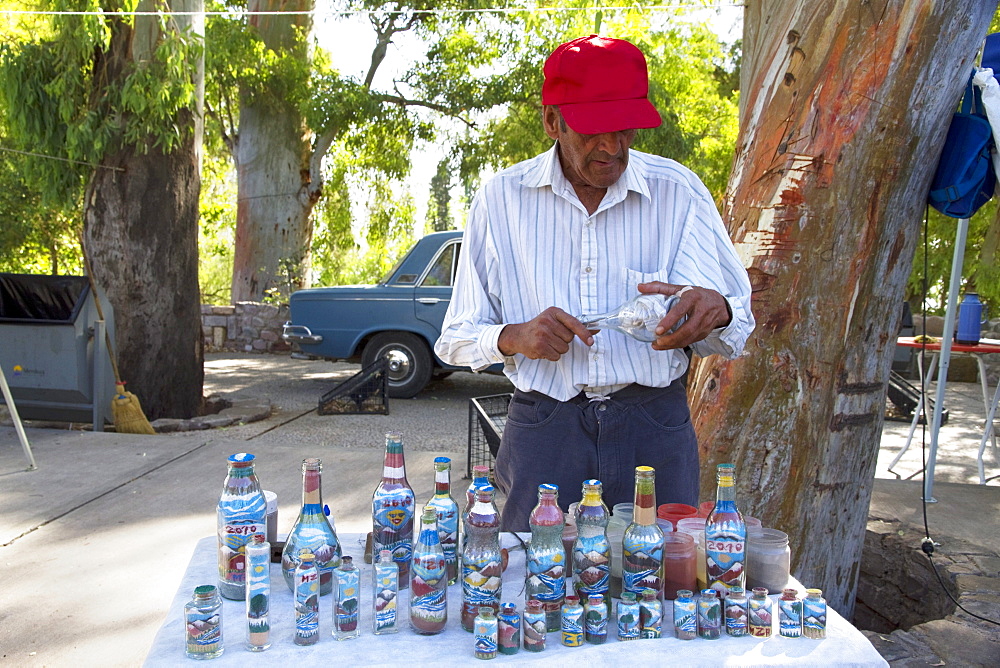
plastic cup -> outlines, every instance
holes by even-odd
[[[699,506],[697,516],[707,518],[711,513],[715,506],[715,501],[705,501],[707,502],[702,502]]]

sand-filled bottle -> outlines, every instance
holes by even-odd
[[[334,529],[324,512],[321,481],[322,471],[322,461],[317,458],[306,458],[302,463],[303,490],[301,510],[289,534],[282,552],[282,575],[287,585],[294,592],[295,571],[299,561],[299,556],[304,550],[313,553],[319,575],[319,595],[331,593],[333,586],[333,570],[341,564],[341,546]]]
[[[218,565],[218,592],[227,599],[245,600],[246,576],[245,547],[256,533],[266,534],[266,503],[258,480],[254,471],[255,455],[248,453],[237,453],[228,457],[228,472],[217,507]]]
[[[373,633],[377,635],[390,634],[398,632],[398,607],[399,573],[398,565],[392,560],[391,553],[387,550],[381,550],[373,564]]]
[[[538,502],[528,518],[532,536],[526,550],[526,579],[525,594],[528,599],[534,598],[542,602],[546,615],[546,626],[548,631],[559,631],[561,610],[565,589],[565,552],[562,541],[564,515],[557,504],[558,486],[551,484],[543,484],[538,487]]]
[[[592,479],[583,482],[582,499],[575,510],[575,520],[577,528],[577,536],[573,549],[573,571],[575,592],[582,598],[594,593],[607,595],[609,590],[609,582],[611,558],[611,545],[606,532],[610,518],[608,510],[602,498],[602,483],[598,480]]]
[[[421,517],[421,529],[414,548],[412,573],[410,587],[410,625],[416,633],[422,635],[433,635],[443,631],[447,622],[447,569],[437,526],[437,515],[434,507],[426,506]]]
[[[448,570],[448,581],[449,585],[456,583],[458,579],[459,565],[458,544],[459,532],[459,508],[457,503],[451,495],[451,485],[450,481],[451,463],[450,457],[438,457],[434,459],[435,475],[435,492],[427,505],[435,508],[438,518],[438,528]]]
[[[373,554],[386,548],[391,552],[393,560],[400,566],[400,586],[404,588],[408,585],[413,546],[415,503],[414,493],[406,478],[402,436],[399,432],[388,432],[385,437],[386,445],[382,479],[374,491],[372,501],[372,519],[373,523],[372,544]]]
[[[271,547],[263,534],[255,534],[251,542],[246,546],[247,580],[246,612],[247,622],[247,650],[254,652],[264,651],[270,647],[270,628],[268,615],[270,602],[270,557]]]
[[[471,633],[479,607],[486,605],[499,609],[501,593],[502,561],[499,539],[500,527],[500,516],[493,502],[494,488],[488,484],[477,489],[475,501],[464,519],[466,540],[462,560],[462,588],[463,596],[461,622],[462,628]]]
[[[715,506],[706,521],[706,570],[709,587],[719,591],[720,597],[724,596],[734,587],[745,588],[746,526],[742,514],[737,507],[735,497],[735,477],[733,464],[720,464],[717,468],[717,497]]]
[[[635,468],[635,488],[633,521],[626,529],[623,540],[623,557],[622,561],[623,581],[623,591],[631,591],[639,596],[645,589],[650,588],[657,592],[657,598],[662,599],[663,593],[663,532],[656,523],[655,482],[655,470],[647,466],[640,466]]]

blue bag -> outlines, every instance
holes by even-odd
[[[962,102],[961,112],[953,115],[944,146],[928,197],[929,204],[946,216],[957,218],[968,218],[992,197],[997,181],[989,152],[994,145],[992,129],[983,109],[980,91],[974,87],[970,76]]]

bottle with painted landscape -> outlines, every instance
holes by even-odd
[[[402,434],[391,430],[385,437],[386,445],[382,478],[372,496],[372,519],[373,523],[372,544],[372,554],[387,548],[391,553],[393,560],[399,565],[400,575],[400,586],[405,589],[408,585],[413,546],[415,503],[414,493],[406,478]]]
[[[391,559],[391,553],[387,550],[381,550],[376,557],[373,567],[373,634],[378,635],[389,634],[398,632],[397,613],[398,607],[399,573],[398,565]]]
[[[611,558],[611,546],[607,534],[607,529],[610,518],[608,510],[602,499],[602,483],[598,480],[592,479],[583,482],[582,499],[575,509],[575,520],[577,528],[577,536],[573,549],[573,564],[574,586],[577,595],[582,599],[594,593],[608,595]]]
[[[430,506],[425,506],[421,518],[421,529],[413,553],[410,589],[410,604],[409,609],[411,626],[416,633],[422,635],[434,635],[443,631],[447,622],[447,569],[438,531],[436,510]]]
[[[247,639],[246,648],[252,652],[264,651],[270,647],[270,627],[268,618],[270,598],[270,544],[262,534],[255,534],[251,542],[246,546],[247,580],[246,612],[247,624]]]
[[[717,590],[721,597],[729,593],[733,587],[740,587],[742,591],[745,586],[746,526],[743,516],[736,504],[734,464],[727,463],[717,465],[717,495],[716,504],[706,521],[706,571],[709,587]]]
[[[186,656],[193,659],[213,659],[223,655],[224,649],[222,628],[222,604],[216,587],[212,585],[203,585],[195,588],[192,599],[184,606],[186,637]]]
[[[532,537],[526,549],[526,579],[525,594],[527,599],[534,598],[542,602],[546,615],[546,627],[549,632],[560,630],[561,609],[565,592],[565,552],[562,541],[564,514],[557,504],[558,488],[555,484],[545,484],[538,486],[538,502],[528,518]]]
[[[626,529],[623,538],[623,557],[622,561],[623,583],[623,591],[631,591],[639,597],[645,589],[653,589],[661,601],[663,597],[663,551],[664,539],[662,529],[656,524],[655,481],[655,472],[652,467],[640,466],[635,469],[634,513],[632,521]]]
[[[463,629],[472,633],[479,607],[489,605],[499,609],[501,594],[502,560],[499,540],[500,526],[500,516],[493,501],[494,489],[490,484],[477,488],[475,502],[464,518],[466,542],[462,558],[462,585],[463,595],[461,621]]]
[[[450,481],[451,461],[449,457],[438,457],[434,459],[435,475],[435,492],[427,505],[432,507],[436,510],[438,517],[438,528],[445,557],[448,571],[448,581],[449,585],[457,583],[458,578],[459,562],[457,549],[459,532],[459,511],[458,504],[451,495],[451,485]]]
[[[295,572],[303,550],[313,554],[319,576],[319,595],[325,595],[333,591],[333,572],[341,563],[341,545],[334,529],[323,510],[321,479],[322,473],[322,461],[317,458],[306,458],[302,463],[303,490],[302,495],[302,508],[287,538],[282,553],[282,575],[290,590],[295,591]]]
[[[345,640],[360,636],[359,622],[360,608],[360,574],[358,568],[354,566],[352,557],[344,555],[340,565],[334,571],[335,576],[336,594],[334,602],[333,626],[332,635],[337,640]]]
[[[249,453],[237,453],[228,457],[228,471],[217,507],[218,565],[218,591],[223,597],[234,600],[246,600],[246,568],[245,547],[256,533],[266,534],[266,504],[260,484],[254,472],[255,456]]]

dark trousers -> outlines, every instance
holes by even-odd
[[[537,503],[537,489],[541,483],[559,485],[559,504],[565,511],[571,503],[582,499],[582,482],[593,477],[602,482],[604,503],[610,508],[617,503],[634,501],[634,471],[636,466],[652,466],[656,471],[656,503],[679,502],[697,506],[699,493],[699,463],[697,442],[690,416],[684,384],[676,382],[666,388],[653,388],[631,385],[602,401],[590,401],[582,394],[567,402],[560,402],[538,392],[514,392],[496,461],[495,474],[497,486],[506,496],[502,514],[502,529],[509,531],[527,531],[530,512]]]

